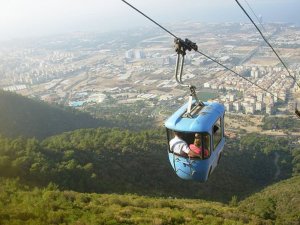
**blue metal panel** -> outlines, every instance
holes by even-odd
[[[187,132],[206,132],[211,133],[211,129],[214,124],[218,118],[223,117],[225,111],[223,105],[219,103],[215,102],[204,102],[205,106],[197,115],[193,116],[193,118],[183,118],[182,116],[186,111],[188,104],[189,103],[187,103],[177,110],[174,114],[169,117],[165,123],[166,127],[172,130]]]
[[[197,159],[191,159],[174,155],[173,153],[169,153],[169,160],[173,168],[176,173],[181,179],[190,180],[197,180],[195,181],[205,182],[208,178],[208,174],[210,166],[212,160],[210,159],[205,160]]]

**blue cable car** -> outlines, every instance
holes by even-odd
[[[224,129],[224,116],[225,112],[224,107],[222,104],[214,102],[203,102],[203,106],[197,106],[195,100],[192,106],[195,108],[192,112],[188,113],[188,103],[184,105],[179,109],[170,117],[166,120],[165,125],[167,129],[168,144],[174,136],[174,132],[181,132],[181,139],[185,141],[189,146],[194,142],[195,134],[200,134],[202,146],[205,150],[200,153],[199,157],[195,157],[191,158],[186,155],[180,155],[173,152],[169,146],[168,154],[171,165],[178,176],[183,179],[204,182],[207,180],[220,161],[222,151],[225,144]]]
[[[195,86],[183,84],[182,75],[184,62],[184,58],[186,54],[186,50],[193,50],[197,51],[198,48],[196,44],[187,39],[184,41],[180,39],[175,39],[175,50],[177,53],[177,57],[175,71],[175,78],[178,84],[184,87],[189,87],[191,93],[189,97],[189,101],[175,112],[173,115],[166,120],[165,125],[167,129],[167,138],[169,145],[168,154],[171,165],[178,176],[183,179],[204,182],[208,179],[210,175],[219,163],[225,142],[224,131],[224,118],[225,110],[222,104],[214,102],[202,102],[198,100],[195,89]],[[180,153],[174,151],[175,144],[181,144],[180,149],[185,148],[187,151],[198,150],[192,157],[179,149]]]

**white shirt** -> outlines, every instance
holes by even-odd
[[[177,154],[183,155],[184,153],[188,154],[190,150],[186,142],[180,138],[176,136],[170,141],[169,145],[170,143],[170,148],[171,152],[173,152]]]

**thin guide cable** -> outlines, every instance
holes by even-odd
[[[178,39],[178,37],[171,32],[155,21],[151,18],[135,7],[126,1],[124,0],[120,0],[122,1],[136,11],[142,15],[155,24],[161,28],[175,38]]]
[[[253,20],[252,19],[244,8],[240,3],[238,0],[235,0],[238,5],[249,19],[255,27],[260,34],[264,40],[272,50],[284,67],[288,73],[288,74],[294,81],[299,88],[300,88],[300,86],[295,77],[291,75],[290,71],[289,70],[286,65],[281,58],[277,53],[270,43],[268,41],[264,35]]]
[[[247,0],[244,0],[248,6],[249,8],[252,12],[261,26],[266,33],[266,30],[262,23],[261,22],[259,18],[256,14],[253,9],[250,5]]]

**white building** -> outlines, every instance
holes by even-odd
[[[255,104],[256,100],[256,98],[254,97],[246,97],[245,96],[244,101],[249,102],[253,104]]]
[[[228,94],[227,96],[230,102],[231,101],[232,102],[236,100],[236,95],[234,94]]]
[[[241,110],[241,103],[239,102],[233,102],[233,108],[236,112],[240,112]]]
[[[210,88],[210,84],[211,83],[208,82],[204,83],[204,88]]]
[[[256,98],[257,96],[257,101],[263,102],[264,98],[264,94],[262,92],[258,92],[260,93],[257,93]]]
[[[232,109],[232,103],[230,102],[225,102],[224,105],[226,111],[230,112]]]
[[[255,110],[255,108],[253,104],[248,104],[250,105],[245,106],[245,113],[248,114],[254,114]]]
[[[134,58],[134,52],[132,49],[125,52],[125,58],[130,59]]]
[[[260,71],[255,67],[252,68],[250,73],[251,77],[258,78],[260,77]]]
[[[255,107],[256,111],[262,111],[262,110],[264,106],[263,102],[256,102]]]

